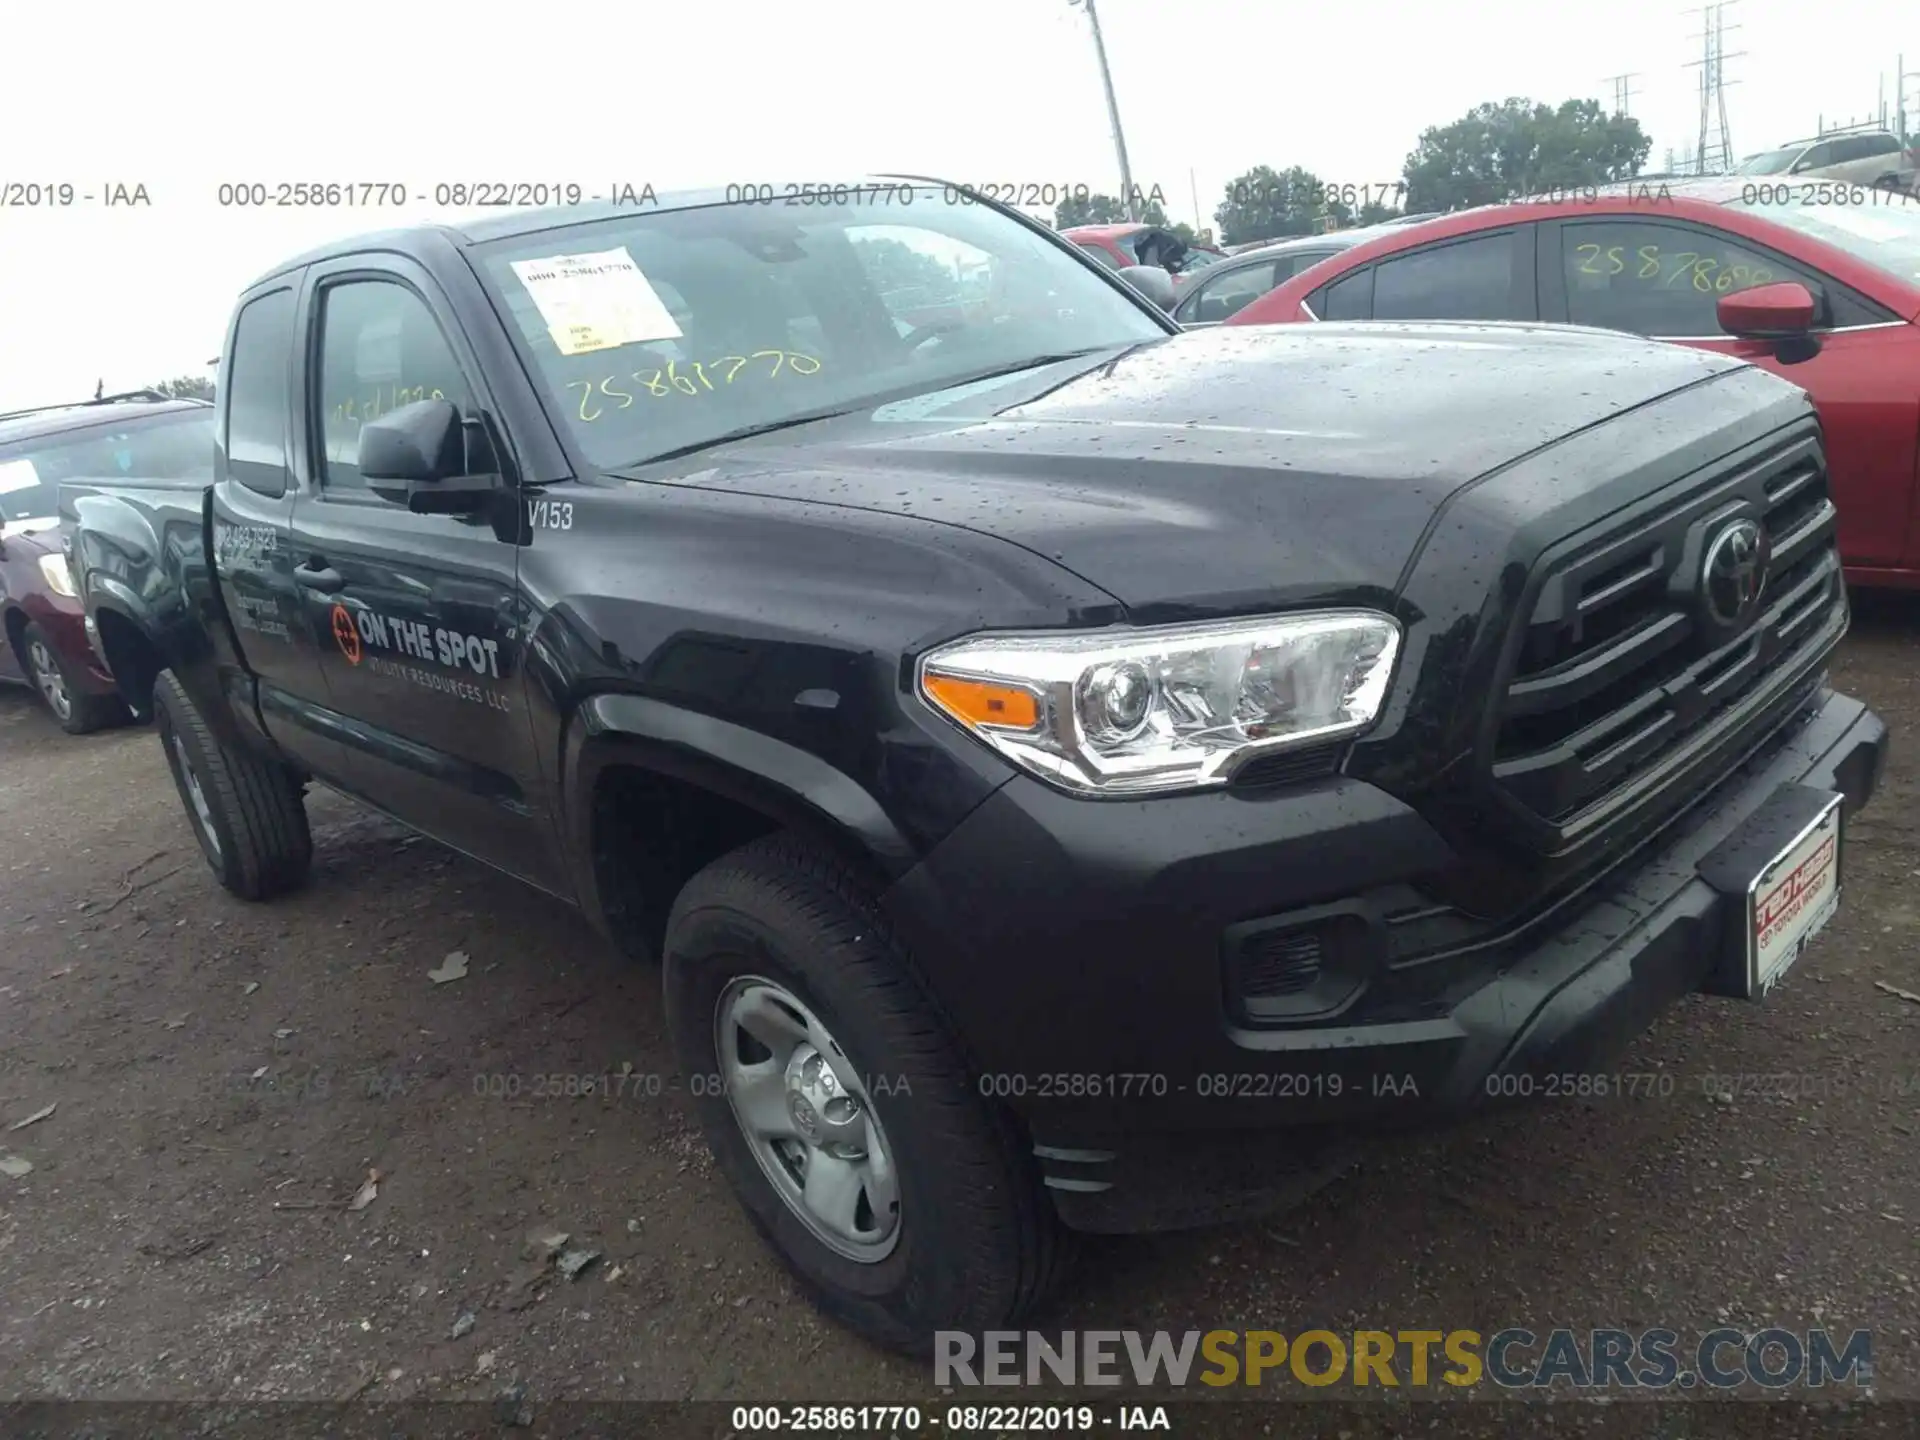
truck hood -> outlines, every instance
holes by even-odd
[[[1391,592],[1444,501],[1458,489],[1517,459],[1674,392],[1748,367],[1724,356],[1585,328],[1495,324],[1323,325],[1193,331],[1127,350],[1115,358],[1050,365],[699,453],[676,464],[632,472],[631,478],[847,506],[957,525],[1017,543],[1066,567],[1136,611],[1227,612],[1253,604]],[[1733,411],[1750,409],[1751,397],[1729,397]]]

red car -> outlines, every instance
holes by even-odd
[[[1672,183],[1647,182],[1465,211],[1367,241],[1303,271],[1232,315],[1223,326],[1342,320],[1479,320],[1569,323],[1636,333],[1740,356],[1807,389],[1823,419],[1846,573],[1856,585],[1920,587],[1920,198],[1901,192],[1830,183],[1731,177]]]
[[[1192,274],[1225,258],[1225,252],[1208,245],[1187,242],[1169,230],[1137,222],[1073,227],[1060,232],[1063,237],[1089,253],[1101,263],[1116,270],[1143,264],[1167,270],[1177,285]]]
[[[62,543],[66,528],[58,509],[62,482],[137,477],[163,481],[211,481],[213,458],[213,407],[205,401],[173,399],[158,392],[142,391],[76,404],[0,415],[0,682],[30,685],[65,731],[78,735],[124,719],[127,714],[110,676],[93,651]]]

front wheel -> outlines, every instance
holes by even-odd
[[[207,861],[224,888],[245,900],[263,900],[293,889],[303,882],[311,861],[312,843],[300,785],[286,767],[220,742],[171,670],[160,673],[154,685],[154,711],[160,740],[195,837]]]
[[[752,1221],[823,1311],[883,1347],[918,1355],[931,1353],[935,1331],[1009,1328],[1043,1299],[1062,1264],[1064,1234],[1009,1120],[980,1097],[869,889],[835,858],[786,835],[755,841],[715,862],[690,880],[672,908],[664,951],[665,1007],[678,1059],[709,1146]]]
[[[36,623],[27,626],[21,636],[27,677],[61,728],[68,734],[82,735],[125,720],[129,712],[115,695],[93,695],[78,686],[69,667],[41,626]]]

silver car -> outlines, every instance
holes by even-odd
[[[1749,157],[1734,169],[1737,175],[1760,177],[1791,177],[1911,190],[1916,186],[1916,170],[1920,168],[1920,146],[1909,150],[1893,133],[1882,131],[1822,135]]]
[[[1240,250],[1214,265],[1183,289],[1171,314],[1187,329],[1215,326],[1280,284],[1325,259],[1391,228],[1434,218],[1435,212],[1392,219],[1375,226],[1361,227],[1253,245]]]

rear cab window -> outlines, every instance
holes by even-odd
[[[276,498],[287,491],[288,379],[292,353],[295,311],[294,292],[281,287],[246,300],[235,319],[231,353],[223,369],[220,389],[226,475],[259,494]]]

